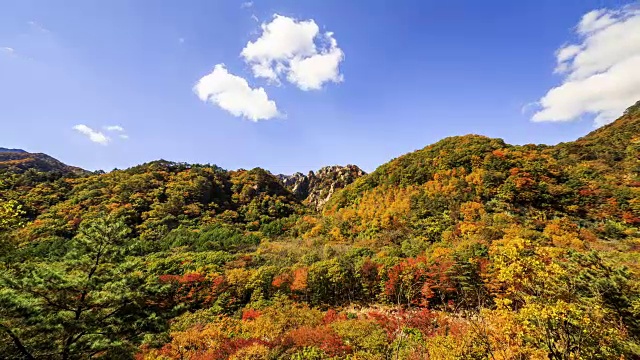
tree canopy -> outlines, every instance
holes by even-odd
[[[503,140],[474,135],[451,137],[386,163],[369,175],[339,179],[341,190],[329,181],[318,180],[317,194],[333,194],[321,210],[292,193],[279,179],[264,169],[228,171],[215,166],[158,161],[104,174],[22,166],[0,167],[0,354],[10,359],[400,359],[626,359],[640,358],[640,114],[637,103],[615,122],[573,142],[554,145],[508,145]]]

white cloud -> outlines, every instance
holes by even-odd
[[[255,42],[248,42],[241,54],[246,60],[255,62],[270,61],[276,61],[294,57],[295,56],[307,56],[312,55],[316,52],[313,40],[319,32],[319,28],[313,20],[304,21],[300,21],[284,16],[278,15],[274,15],[273,20],[269,23],[262,24],[262,35]]]
[[[597,9],[599,10],[594,10],[584,15],[578,25],[577,30],[579,33],[586,34],[602,29],[616,22],[614,18],[615,12],[604,9]]]
[[[250,120],[255,121],[270,119],[279,115],[277,108],[276,103],[268,98],[266,91],[262,88],[251,88],[248,83],[244,78],[229,73],[223,64],[219,64],[215,66],[213,71],[201,78],[195,86],[194,91],[202,101],[207,102],[208,101],[238,117],[242,116]]]
[[[578,119],[585,114],[595,114],[595,125],[599,126],[610,122],[622,114],[625,108],[633,104],[640,99],[640,10],[633,7],[626,7],[616,10],[602,9],[592,11],[584,15],[575,30],[579,40],[577,44],[570,44],[562,47],[556,53],[557,66],[555,71],[563,75],[564,79],[562,84],[549,90],[546,95],[539,100],[540,108],[532,117],[532,121],[570,121]]]
[[[295,58],[290,61],[290,69],[287,78],[290,82],[296,84],[303,90],[320,89],[325,82],[330,81],[337,83],[343,81],[343,76],[339,72],[339,64],[344,57],[342,50],[337,47],[337,42],[331,37],[333,33],[327,33],[327,37],[331,44],[330,48],[312,56],[305,58]]]
[[[521,108],[521,114],[529,114],[537,109],[539,109],[540,105],[538,102],[531,102],[524,104]]]
[[[338,46],[333,33],[329,32],[321,34],[318,26],[314,20],[299,21],[295,19],[276,14],[270,22],[261,24],[262,35],[254,41],[249,41],[240,54],[251,67],[255,77],[265,78],[277,84],[282,76],[303,90],[319,89],[327,82],[341,82],[343,78],[339,71],[339,64],[344,58],[344,53]]]
[[[106,125],[108,126],[103,126],[103,127],[106,131],[119,133],[117,134],[118,138],[126,140],[127,139],[129,139],[129,135],[125,133],[127,132],[126,131],[122,126],[118,125]]]
[[[98,143],[102,145],[106,145],[112,140],[101,132],[93,129],[83,124],[79,124],[74,126],[73,125],[73,129],[86,136],[93,142]]]
[[[122,126],[116,125],[109,125],[104,127],[107,131],[124,132],[125,130]]]
[[[0,52],[5,54],[9,56],[15,56],[15,49],[10,47],[0,47]]]
[[[244,2],[241,4],[241,8],[249,8],[253,7],[254,4],[253,1],[246,1],[248,2]]]
[[[582,50],[580,46],[573,44],[574,45],[569,45],[559,49],[556,53],[556,57],[559,64],[560,64],[564,63],[577,55]]]
[[[47,34],[49,34],[51,31],[46,28],[39,23],[34,21],[28,21],[28,23],[31,27],[37,31]]]

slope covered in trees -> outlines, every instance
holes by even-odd
[[[622,231],[637,223],[639,173],[638,162],[640,135],[638,112],[631,108],[620,119],[574,142],[552,146],[536,145],[514,146],[506,144],[501,140],[475,135],[448,138],[423,149],[396,159],[382,166],[370,175],[360,179],[332,198],[325,210],[325,215],[338,222],[343,221],[354,224],[344,236],[361,237],[388,231],[399,231],[417,236],[431,236],[432,241],[440,237],[442,232],[459,221],[463,210],[469,206],[481,207],[485,212],[508,214],[524,224],[533,224],[555,217],[565,217],[602,235],[605,229],[618,228]]]
[[[43,172],[77,173],[78,174],[84,173],[85,171],[79,168],[66,165],[52,157],[41,153],[30,153],[20,149],[16,149],[0,148],[0,171],[23,172],[29,170],[35,170]]]
[[[104,174],[53,173],[45,171],[0,171],[0,353],[11,359],[127,359],[466,359],[633,359],[640,355],[640,103],[628,109],[619,120],[575,141],[554,146],[534,145],[516,146],[478,135],[451,137],[393,160],[334,193],[320,212],[297,196],[278,179],[262,169],[226,171],[215,166],[180,164],[160,161]]]

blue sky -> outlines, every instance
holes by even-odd
[[[450,136],[475,133],[504,139],[511,144],[540,143],[553,144],[578,138],[604,123],[640,97],[639,74],[626,71],[640,55],[633,33],[617,48],[605,50],[617,55],[590,61],[590,54],[603,52],[599,46],[618,29],[634,29],[640,17],[630,1],[577,0],[555,1],[376,1],[262,1],[171,1],[131,0],[91,1],[5,0],[0,3],[0,146],[47,153],[66,163],[89,169],[123,168],[156,159],[215,164],[228,169],[263,167],[275,173],[307,172],[326,165],[354,163],[369,172],[393,158]],[[328,38],[336,40],[341,55],[336,74],[316,89],[302,89],[300,83],[288,79],[294,72],[290,62],[277,80],[256,76],[251,63],[241,54],[249,42],[255,43],[265,34],[261,25],[273,22],[276,13],[296,24],[312,21],[318,27],[317,54],[332,51]],[[202,101],[193,88],[219,64],[236,80],[244,79],[251,90],[263,89],[269,100],[277,104],[278,116],[257,121],[227,111],[213,101]],[[78,124],[111,139],[108,143],[89,139]],[[124,131],[106,130],[116,124]],[[617,81],[622,73],[629,82]]]

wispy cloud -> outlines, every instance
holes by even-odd
[[[253,7],[254,3],[253,1],[246,1],[241,4],[241,8],[246,9],[244,8],[249,8]]]
[[[120,132],[124,132],[125,130],[122,126],[118,125],[108,125],[104,127],[107,131],[113,131]]]
[[[14,48],[10,47],[0,47],[0,53],[1,53],[8,56],[16,56],[16,53]]]
[[[85,136],[91,141],[103,145],[107,145],[111,140],[110,138],[101,132],[90,127],[84,124],[80,124],[73,126],[73,129]]]
[[[35,21],[28,21],[28,25],[29,25],[35,30],[39,32],[40,32],[48,34],[52,32],[51,31],[43,26],[43,25]]]
[[[540,104],[537,102],[529,102],[521,107],[521,114],[526,115],[526,114],[530,114],[535,111],[535,110],[540,108]]]
[[[92,128],[84,124],[80,124],[73,126],[73,129],[85,136],[91,141],[102,145],[106,145],[112,142],[112,138],[101,131]],[[107,125],[101,127],[108,132],[117,133],[117,137],[124,140],[129,139],[129,135],[125,133],[125,129],[119,125]]]
[[[108,125],[103,127],[106,131],[118,133],[117,137],[124,140],[129,139],[129,135],[126,132],[125,128],[119,125]]]

